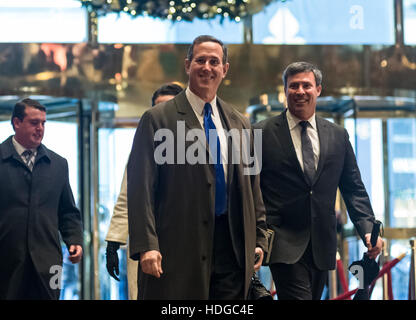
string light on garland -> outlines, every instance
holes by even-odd
[[[222,22],[225,17],[238,22],[244,17],[250,14],[253,14],[261,10],[272,1],[277,1],[284,2],[288,0],[79,0],[88,10],[96,12],[99,17],[113,12],[118,13],[124,12],[134,17],[141,15],[164,19],[168,19],[174,21],[191,21],[195,18],[204,19],[211,19],[220,16]]]

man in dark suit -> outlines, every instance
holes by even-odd
[[[258,174],[246,175],[243,163],[233,163],[227,160],[233,147],[222,129],[251,130],[249,121],[216,95],[217,90],[229,67],[226,48],[220,40],[209,36],[201,36],[196,38],[190,47],[185,62],[185,70],[189,77],[188,87],[173,99],[153,107],[142,116],[136,132],[127,168],[127,188],[130,255],[133,259],[140,260],[138,279],[138,299],[246,299],[251,276],[254,270],[260,268],[266,243],[265,234],[265,212],[260,190]],[[218,136],[207,135],[211,142],[206,146],[206,129]],[[195,152],[206,161],[192,161]],[[255,264],[255,253],[261,257]],[[215,152],[210,148],[217,145]]]
[[[307,62],[295,62],[287,67],[283,74],[283,79],[288,108],[279,115],[258,123],[254,127],[263,130],[261,188],[267,214],[267,222],[276,231],[270,261],[270,267],[277,290],[278,299],[320,299],[328,271],[335,268],[337,246],[335,204],[337,189],[339,187],[353,224],[367,247],[370,257],[375,258],[381,252],[382,240],[378,238],[377,245],[373,248],[370,243],[370,236],[374,220],[374,216],[368,195],[363,184],[347,131],[341,127],[315,115],[317,98],[321,92],[322,72]]]
[[[66,160],[45,147],[42,143],[46,118],[46,108],[36,101],[31,99],[25,99],[15,105],[11,121],[16,135],[8,137],[0,146],[0,250],[1,254],[0,265],[0,299],[59,299],[62,256],[60,235],[69,249],[71,263],[78,263],[82,256],[82,232],[80,212],[75,206],[68,176],[68,165]]]

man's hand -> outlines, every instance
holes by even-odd
[[[79,245],[70,245],[69,249],[70,257],[69,255],[69,260],[74,264],[79,263],[83,255],[83,250],[81,246]]]
[[[117,251],[120,247],[120,243],[112,241],[108,241],[107,243],[106,254],[106,264],[107,270],[111,277],[113,277],[115,280],[120,281],[118,277],[119,273],[119,261]]]
[[[375,247],[372,247],[371,242],[370,244],[371,233],[366,233],[365,236],[366,247],[368,248],[368,252],[367,253],[369,258],[374,259],[378,258],[377,257],[380,253],[382,249],[383,243],[383,241],[381,237],[378,237],[377,242]]]
[[[260,247],[256,247],[255,250],[255,256],[256,258],[254,267],[254,271],[257,272],[260,268],[261,267],[264,256],[264,252],[263,251]]]
[[[159,251],[155,250],[151,250],[140,254],[140,263],[142,271],[147,274],[155,276],[156,278],[160,278],[161,274],[163,274],[163,269],[162,271],[161,263],[162,257]]]

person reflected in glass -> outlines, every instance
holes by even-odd
[[[120,192],[115,205],[108,232],[105,240],[107,241],[106,256],[106,264],[107,270],[111,277],[120,282],[119,276],[119,260],[117,252],[121,245],[125,245],[128,241],[127,189],[127,166],[123,175]],[[169,83],[163,85],[154,92],[152,96],[152,106],[169,100],[173,98],[184,89],[176,83]],[[138,262],[129,258],[127,260],[128,295],[129,299],[137,299],[137,280]]]
[[[262,156],[261,189],[267,213],[267,222],[275,232],[274,241],[270,258],[270,267],[279,300],[320,300],[329,270],[335,269],[337,246],[337,220],[335,210],[336,193],[339,188],[348,210],[349,216],[362,240],[367,247],[370,258],[376,258],[381,251],[382,240],[379,236],[376,247],[371,246],[370,237],[375,219],[368,195],[364,186],[347,131],[342,127],[316,115],[317,100],[322,90],[322,72],[309,62],[296,62],[289,65],[283,73],[284,88],[287,101],[287,109],[278,115],[257,123],[252,127],[262,130]]]
[[[67,160],[57,154],[42,144],[45,130],[46,108],[37,101],[27,98],[16,103],[13,110],[11,121],[15,134],[6,139],[0,146],[0,250],[1,254],[0,265],[0,299],[23,300],[29,299],[44,300],[58,300],[60,295],[62,271],[62,251],[60,237],[66,245],[70,254],[69,259],[72,263],[79,263],[83,254],[82,244],[83,240],[81,214],[75,204],[70,184]]]

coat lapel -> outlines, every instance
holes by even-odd
[[[25,168],[29,171],[29,169],[24,162],[21,157],[17,152],[13,144],[12,139],[13,136],[10,136],[9,138],[0,145],[1,149],[1,152],[3,160],[5,160],[9,158],[11,158],[18,162]]]
[[[231,130],[231,128],[236,128],[240,129],[241,125],[238,121],[237,115],[235,113],[232,107],[219,98],[217,98],[217,106],[223,121],[223,129],[227,131]],[[231,139],[227,138],[227,162],[228,160],[227,167],[227,184],[230,185],[233,183],[234,171],[233,158],[232,154],[233,150],[239,150],[234,148],[232,144],[236,142]]]
[[[177,121],[184,121],[186,126],[188,130],[193,130],[197,129],[202,131],[204,130],[201,125],[194,112],[186,96],[185,90],[184,90],[176,96],[173,100],[175,104],[177,111],[177,117],[178,115]],[[214,183],[215,169],[213,165],[203,165],[207,180],[210,184]],[[201,141],[201,139],[197,139],[196,143],[200,143],[202,147],[206,150],[206,159],[208,160],[210,155],[209,154],[209,147],[206,142],[206,139]],[[205,138],[205,132],[204,135]]]
[[[186,97],[185,90],[184,90],[174,98],[175,105],[178,113],[178,121],[185,121],[185,125],[190,129],[199,129],[203,130],[192,108],[192,107]]]

